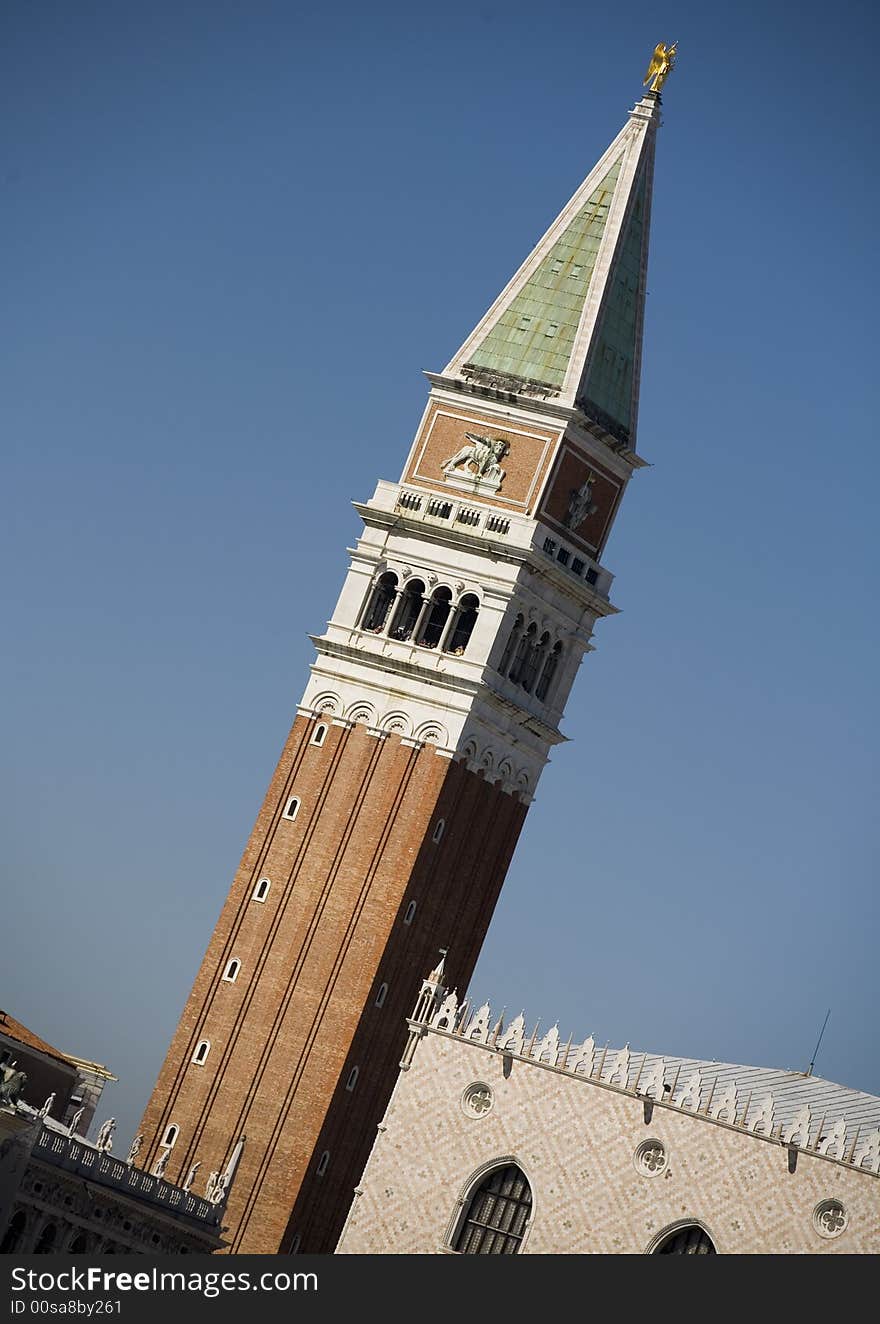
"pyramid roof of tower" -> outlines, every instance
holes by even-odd
[[[647,93],[632,110],[628,121],[443,372],[443,376],[486,384],[580,409],[600,427],[633,449],[636,426],[655,139],[659,116],[659,97]]]

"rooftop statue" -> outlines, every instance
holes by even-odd
[[[22,1094],[28,1079],[26,1072],[18,1070],[7,1070],[0,1067],[0,1106],[15,1107]]]
[[[658,43],[653,53],[643,85],[651,84],[649,90],[659,93],[666,79],[673,69],[677,48],[677,41],[668,45]]]

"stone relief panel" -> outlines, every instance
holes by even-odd
[[[554,471],[538,515],[569,541],[579,542],[595,556],[599,555],[607,537],[623,488],[621,481],[592,461],[582,456],[567,444],[562,445]]]
[[[525,512],[531,512],[560,433],[523,426],[505,426],[504,421],[475,413],[435,407],[430,413],[420,434],[402,481],[414,482],[447,492],[462,492]]]

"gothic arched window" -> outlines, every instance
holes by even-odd
[[[374,587],[362,620],[361,626],[362,630],[379,633],[385,625],[389,609],[394,599],[398,583],[397,576],[389,571],[380,576]]]
[[[703,1228],[696,1224],[676,1228],[660,1241],[653,1251],[654,1254],[679,1254],[696,1255],[717,1254],[716,1249],[709,1235]]]
[[[456,1232],[452,1248],[460,1254],[518,1254],[531,1213],[532,1201],[531,1190],[526,1176],[516,1164],[492,1170],[470,1195],[464,1214]]]
[[[452,595],[451,590],[445,587],[436,588],[432,596],[430,609],[424,621],[416,641],[419,646],[434,648],[439,644],[441,638],[450,613]]]
[[[38,1254],[54,1254],[57,1230],[54,1224],[48,1223],[43,1228],[33,1253]]]
[[[389,633],[391,638],[404,641],[409,639],[418,620],[424,600],[425,585],[419,579],[412,579],[407,584],[401,596]]]
[[[460,601],[457,608],[457,615],[455,623],[445,646],[445,651],[452,654],[459,655],[463,654],[470,640],[477,619],[479,607],[479,601],[475,594],[466,594]]]

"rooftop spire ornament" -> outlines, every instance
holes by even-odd
[[[643,85],[650,83],[649,91],[659,93],[666,79],[673,70],[677,47],[677,41],[667,45],[661,42],[655,47]]]

